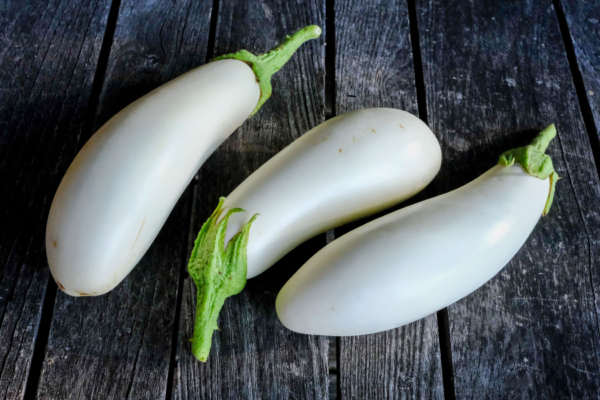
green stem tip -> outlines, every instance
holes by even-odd
[[[551,141],[557,135],[556,127],[552,124],[543,129],[533,140],[529,145],[504,152],[500,157],[499,164],[505,166],[511,166],[516,162],[522,165],[526,172],[533,176],[543,180],[549,178],[550,185],[548,198],[543,213],[544,217],[548,213],[552,204],[554,196],[556,183],[560,178],[554,169],[552,160],[548,155],[544,154]]]
[[[279,70],[291,57],[296,50],[305,42],[312,39],[318,38],[322,32],[321,28],[315,25],[311,25],[300,30],[291,36],[288,36],[285,41],[268,52],[257,56],[245,50],[241,50],[235,53],[219,56],[211,61],[216,61],[226,59],[236,59],[244,62],[250,65],[255,75],[261,91],[261,94],[257,105],[251,115],[254,115],[272,94],[271,76]]]
[[[188,265],[188,271],[197,288],[197,294],[196,311],[192,341],[192,352],[199,361],[206,362],[209,354],[214,330],[218,330],[217,321],[219,313],[227,298],[240,292],[245,287],[247,272],[247,247],[250,227],[258,214],[254,215],[230,241],[226,249],[224,242],[228,221],[231,215],[245,210],[237,208],[229,210],[223,218],[219,221],[225,198],[221,198],[216,209],[202,227],[195,242]]]

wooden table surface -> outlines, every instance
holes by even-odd
[[[0,182],[3,204],[0,221],[0,397],[10,399],[335,399],[596,399],[600,398],[600,183],[597,166],[600,152],[600,0],[491,0],[470,2],[454,0],[318,0],[299,2],[280,0],[92,0],[2,1],[0,7]],[[427,318],[395,330],[361,337],[333,338],[295,334],[281,326],[273,303],[280,288],[310,256],[332,239],[365,221],[322,234],[296,249],[266,273],[249,281],[244,292],[226,301],[207,364],[198,363],[189,352],[196,290],[184,267],[196,234],[217,203],[257,168],[298,137],[330,117],[361,108],[378,106],[405,109],[427,122],[442,145],[443,165],[438,177],[411,203],[458,188],[490,168],[503,150],[526,144],[543,125],[555,122],[559,133],[549,150],[561,179],[551,213],[540,221],[528,241],[502,272],[470,296]],[[306,44],[274,78],[274,94],[264,107],[233,134],[202,167],[140,265],[110,294],[92,298],[72,298],[58,290],[48,271],[44,245],[45,222],[55,190],[74,156],[96,129],[126,105],[160,85],[216,56],[244,48],[253,52],[264,52],[296,30],[312,23],[325,28],[321,38]]]

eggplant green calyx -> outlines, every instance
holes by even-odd
[[[225,198],[221,197],[217,208],[202,227],[195,242],[188,266],[189,274],[193,279],[197,289],[197,296],[196,311],[193,336],[191,340],[193,354],[200,362],[206,362],[210,351],[213,331],[219,329],[217,325],[217,318],[226,298],[239,293],[245,287],[247,272],[247,247],[250,227],[258,214],[254,215],[250,220],[230,241],[226,249],[224,247],[224,240],[229,218],[232,214],[245,211],[239,208],[229,210],[219,223],[219,218]]]
[[[548,198],[543,212],[543,216],[547,215],[552,204],[554,196],[556,183],[560,178],[554,169],[552,160],[549,156],[545,154],[545,151],[552,140],[557,134],[556,127],[552,124],[541,131],[529,145],[504,152],[500,157],[499,164],[505,166],[511,166],[516,162],[522,165],[526,172],[533,176],[543,180],[549,178],[550,186]]]
[[[212,61],[216,61],[226,59],[236,59],[244,62],[250,65],[255,75],[261,91],[261,95],[256,107],[251,115],[254,115],[272,94],[271,76],[279,70],[291,57],[296,50],[306,41],[317,38],[321,35],[322,31],[320,27],[313,25],[304,28],[292,35],[287,37],[285,41],[268,52],[257,56],[245,50],[241,50],[235,53],[224,55],[213,59]]]

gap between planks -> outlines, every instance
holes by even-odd
[[[44,296],[39,325],[35,341],[33,353],[25,390],[23,396],[23,400],[36,399],[47,345],[52,321],[58,288],[52,277],[49,274],[47,285]],[[93,129],[95,117],[108,65],[108,61],[113,41],[118,18],[121,0],[113,0],[108,14],[104,37],[103,38],[90,95],[90,101],[86,113],[82,129],[85,133]]]
[[[326,0],[325,5],[325,31],[326,37],[325,60],[325,91],[326,113],[325,121],[335,117],[335,99],[336,95],[335,86],[335,59],[336,55],[335,28],[335,0]],[[329,360],[329,400],[337,400],[341,399],[340,370],[340,337],[329,337],[330,344],[328,354]],[[326,245],[335,240],[335,230],[333,229],[326,232]]]
[[[562,5],[561,0],[553,0],[553,5],[557,18],[568,62],[576,91],[582,116],[590,142],[596,166],[600,176],[600,139],[597,134],[597,128],[593,116],[591,105],[586,95],[586,90],[582,73],[579,67],[571,34],[568,25],[565,13]]]
[[[48,342],[50,327],[54,312],[54,308],[57,291],[57,285],[49,275],[45,292],[39,325],[35,341],[33,353],[25,390],[23,397],[25,400],[37,398],[37,392],[47,344]]]
[[[416,87],[419,118],[429,125],[428,119],[425,82],[420,45],[420,39],[415,0],[407,0],[410,29],[411,44],[412,48]],[[456,395],[452,357],[449,321],[447,307],[437,312],[437,317],[438,329],[444,396],[446,400],[456,400]],[[425,188],[426,199],[430,197],[427,192],[429,189]]]
[[[187,271],[187,260],[189,252],[188,246],[185,246],[183,252],[181,260],[181,265],[179,277],[174,321],[171,345],[171,350],[167,380],[165,399],[168,400],[173,398],[174,375],[175,367],[177,362],[176,358],[179,339],[179,330],[181,319],[181,311],[182,305],[184,284]],[[210,24],[205,64],[207,64],[214,56],[219,7],[219,0],[213,0],[211,12]],[[187,204],[189,220],[186,237],[189,241],[194,233],[192,230],[194,203],[198,178],[198,171],[188,188],[191,188],[192,193]]]

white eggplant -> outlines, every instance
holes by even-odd
[[[313,25],[298,32],[281,45],[265,55],[255,56],[245,51],[225,56],[185,74],[158,88],[125,108],[98,130],[83,147],[67,171],[55,195],[47,222],[46,247],[50,270],[59,287],[68,294],[75,296],[100,295],[114,288],[133,269],[152,243],[182,193],[202,164],[221,143],[267,100],[271,93],[270,78],[303,42],[320,35],[321,29]]]
[[[386,108],[375,108],[351,112],[331,119],[308,132],[270,160],[249,177],[227,197],[223,205],[224,212],[236,207],[243,208],[247,213],[260,215],[250,232],[247,254],[247,278],[253,278],[266,270],[295,247],[314,236],[336,227],[383,210],[412,197],[430,183],[439,171],[441,164],[441,150],[434,134],[420,119],[404,111]],[[248,215],[234,213],[229,220],[225,241],[229,241],[248,220]]]
[[[263,272],[291,250],[308,239],[327,230],[387,208],[412,196],[420,191],[435,177],[441,166],[441,149],[431,130],[418,118],[404,111],[382,108],[375,108],[353,112],[333,118],[310,131],[275,156],[256,171],[219,204],[218,208],[202,228],[189,264],[189,271],[198,289],[195,333],[192,342],[192,349],[198,360],[205,361],[209,352],[212,332],[216,327],[218,313],[226,298],[242,290],[246,280]],[[254,214],[260,214],[256,220],[248,221]],[[242,207],[247,213],[238,213]],[[229,243],[225,251],[223,243]]]
[[[420,319],[445,307],[470,294],[498,273],[510,260],[525,242],[540,218],[550,208],[557,179],[550,158],[542,153],[557,131],[550,125],[531,145],[504,153],[497,165],[474,181],[454,191],[402,209],[371,222],[337,239],[313,256],[283,287],[276,300],[276,311],[284,326],[299,333],[337,336],[361,335],[392,329]]]

